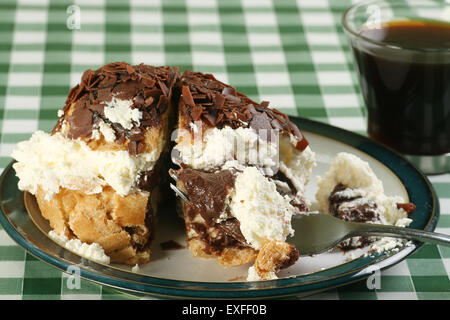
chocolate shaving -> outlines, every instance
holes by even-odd
[[[76,109],[68,119],[68,120],[71,125],[70,130],[68,134],[68,139],[76,139],[83,136],[90,136],[92,132],[92,113],[89,109],[85,108],[79,108],[81,109]],[[73,120],[76,119],[76,121]]]
[[[144,102],[146,106],[150,106],[154,101],[154,98],[151,96],[148,97],[148,98],[143,101],[143,104]]]
[[[104,115],[104,107],[114,98],[134,101],[131,107],[143,112],[139,127],[143,129],[160,124],[159,118],[168,108],[171,91],[180,78],[178,72],[168,67],[153,67],[143,64],[132,66],[122,62],[108,64],[95,71],[89,69],[83,74],[80,84],[71,89],[63,109],[65,114],[71,114],[70,118],[58,120],[53,132],[59,129],[65,119],[70,123],[68,137],[73,138],[91,138],[92,127],[100,120],[108,122]],[[179,99],[179,110],[187,119],[186,125],[193,121],[202,120],[207,126],[221,128],[229,126],[235,129],[239,127],[250,127],[261,133],[261,137],[269,140],[273,138],[272,131],[289,133],[297,138],[296,149],[303,150],[308,146],[308,142],[297,127],[290,121],[286,115],[275,109],[268,108],[270,102],[264,101],[259,104],[240,93],[233,87],[220,82],[211,75],[187,70],[182,77],[181,92],[181,99]],[[117,138],[115,143],[126,143],[131,134],[119,125],[109,123],[114,130]],[[137,143],[128,147],[131,153],[138,152],[143,148]],[[67,113],[70,107],[74,111]],[[92,121],[87,121],[90,116]],[[138,142],[143,140],[133,140]]]
[[[225,101],[225,97],[224,96],[220,94],[216,94],[213,99],[214,105],[216,109],[222,109],[224,105]]]
[[[269,101],[263,101],[262,100],[261,105],[263,108],[267,108],[269,105]]]
[[[167,97],[165,96],[161,96],[156,107],[157,110],[161,113],[162,113],[167,109],[168,105],[169,102]]]
[[[143,75],[141,79],[141,80],[144,85],[148,87],[152,87],[155,86],[156,82],[156,81],[149,77],[145,75],[145,76]]]
[[[236,92],[235,88],[228,86],[226,87],[224,87],[221,93],[226,96],[228,95],[232,96],[236,96]]]
[[[397,207],[398,209],[402,209],[409,213],[413,212],[416,208],[416,206],[412,203],[397,203]]]
[[[203,115],[204,118],[210,126],[214,127],[216,123],[217,118],[214,114],[208,113],[204,114]]]
[[[183,86],[182,89],[182,96],[181,96],[185,104],[191,107],[194,107],[195,105],[195,103],[188,86]]]
[[[137,143],[139,143],[135,140],[131,140],[128,145],[128,150],[131,156],[132,155],[137,155],[138,153]]]
[[[169,91],[168,87],[164,84],[164,82],[158,80],[159,87],[160,87],[166,97],[169,95]]]

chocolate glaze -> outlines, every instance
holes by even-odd
[[[225,209],[225,200],[230,191],[233,189],[235,181],[235,176],[231,171],[225,170],[215,173],[207,173],[187,168],[178,171],[179,179],[183,184],[187,195],[190,200],[190,204],[194,207],[196,212],[201,214],[201,215],[208,225],[214,224],[219,217],[219,216]]]
[[[303,150],[308,146],[308,142],[297,127],[289,119],[284,113],[268,107],[269,102],[256,103],[230,86],[219,81],[210,74],[188,71],[183,74],[180,89],[178,82],[180,76],[177,70],[169,67],[154,67],[143,64],[132,66],[124,62],[117,62],[108,64],[94,71],[90,69],[83,74],[80,84],[71,89],[63,109],[64,113],[58,120],[53,132],[59,131],[63,121],[67,120],[71,126],[68,135],[68,139],[89,138],[92,134],[92,127],[102,119],[114,129],[116,137],[115,142],[121,144],[129,139],[128,147],[129,153],[135,155],[143,151],[141,143],[144,138],[143,132],[146,128],[158,125],[160,116],[167,109],[172,90],[176,88],[181,92],[181,97],[178,101],[179,111],[190,121],[202,120],[207,126],[222,128],[229,125],[233,128],[244,127],[251,127],[264,138],[270,141],[278,136],[279,131],[287,132],[298,138],[296,149]],[[143,114],[139,127],[136,123],[131,130],[127,130],[119,124],[110,122],[104,115],[104,108],[113,96],[119,99],[134,101],[131,108],[138,108]],[[71,108],[73,109],[70,116],[65,114]]]
[[[68,139],[87,138],[91,136],[93,127],[101,119],[112,127],[116,136],[116,143],[122,144],[128,139],[128,150],[130,154],[135,155],[143,151],[144,132],[147,128],[159,125],[160,116],[167,110],[171,89],[179,78],[178,70],[167,67],[154,67],[143,64],[132,66],[124,62],[108,64],[94,71],[90,69],[84,72],[80,84],[71,89],[63,109],[64,113],[58,120],[53,133],[59,130],[63,121],[68,120],[70,129],[67,135]],[[119,123],[112,123],[104,115],[104,108],[113,97],[124,100],[133,100],[131,107],[142,112],[142,118],[139,125],[135,123],[130,130],[123,128]],[[70,108],[73,110],[69,116],[66,115]]]
[[[205,220],[205,224],[195,223],[188,223],[208,246],[210,251],[218,252],[225,247],[240,245],[247,246],[246,241],[240,230],[240,222],[235,218],[230,216],[225,220],[219,219],[221,214],[229,210],[225,202],[228,195],[234,187],[235,177],[233,171],[225,170],[215,173],[207,173],[187,168],[178,171],[179,180],[183,183],[187,195],[190,201],[185,203],[184,210],[188,222],[193,220],[198,213]],[[209,235],[206,228],[213,227],[218,231],[218,235],[213,238]]]
[[[187,70],[182,77],[182,97],[179,101],[179,112],[188,120],[186,130],[190,122],[200,120],[209,127],[223,128],[225,126],[229,126],[233,128],[244,127],[251,127],[269,141],[278,135],[278,131],[283,131],[293,135],[298,139],[296,148],[303,151],[308,145],[307,141],[295,124],[293,124],[285,114],[275,109],[268,108],[269,102],[264,102],[258,104],[239,92],[234,88],[219,81],[212,74],[204,74]]]

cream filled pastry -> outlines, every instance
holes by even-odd
[[[153,234],[153,226],[160,199],[159,186],[161,179],[160,172],[166,167],[176,96],[174,85],[179,78],[177,71],[167,67],[153,67],[143,64],[132,66],[125,63],[110,63],[96,70],[87,70],[83,75],[80,83],[69,92],[65,106],[58,112],[59,120],[51,133],[36,131],[29,140],[20,143],[12,155],[16,161],[14,168],[19,179],[19,188],[35,195],[42,214],[49,222],[55,234],[69,241],[77,239],[86,244],[99,244],[111,261],[134,265],[147,262],[150,257],[150,244]]]
[[[196,257],[214,258],[224,266],[237,266],[257,260],[251,271],[260,277],[249,276],[250,280],[272,279],[279,270],[295,263],[299,255],[294,247],[285,243],[286,238],[294,232],[291,226],[291,219],[294,214],[308,211],[308,203],[304,196],[305,186],[308,182],[311,171],[315,164],[315,156],[304,136],[285,114],[268,107],[267,101],[259,104],[238,92],[232,87],[217,80],[211,75],[187,71],[182,76],[182,88],[178,108],[178,129],[172,160],[182,168],[177,171],[178,181],[176,186],[188,196],[189,201],[179,201],[180,214],[185,219],[189,248]]]

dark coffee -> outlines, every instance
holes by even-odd
[[[405,154],[418,155],[438,155],[450,152],[450,24],[422,21],[406,21],[383,24],[379,29],[364,29],[360,31],[361,36],[375,41],[382,41],[386,46],[381,46],[368,42],[354,42],[352,45],[360,78],[362,91],[368,110],[368,133],[370,137],[387,145]],[[389,48],[389,45],[403,49]]]

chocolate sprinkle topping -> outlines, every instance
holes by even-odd
[[[297,127],[289,119],[286,115],[279,111],[268,107],[269,103],[265,101],[259,104],[240,93],[233,87],[218,81],[213,75],[189,71],[184,72],[181,78],[181,88],[176,84],[180,78],[178,71],[169,67],[154,67],[143,64],[132,66],[124,62],[117,62],[108,64],[94,71],[90,69],[84,72],[80,83],[70,90],[62,114],[52,132],[59,131],[64,120],[70,124],[69,131],[67,135],[69,139],[90,138],[95,125],[102,120],[114,129],[116,138],[115,143],[122,144],[128,142],[128,151],[133,155],[140,153],[144,148],[142,143],[144,138],[143,131],[150,127],[158,125],[160,116],[167,110],[172,90],[176,87],[181,91],[181,96],[178,102],[179,110],[189,122],[202,120],[207,126],[221,128],[228,125],[234,129],[241,127],[253,128],[263,138],[270,141],[281,131],[291,134],[297,138],[296,149],[303,150],[308,146],[308,142]],[[123,100],[129,100],[133,102],[130,108],[142,111],[142,118],[138,124],[134,122],[132,130],[127,130],[117,123],[113,123],[104,116],[104,108],[114,97]]]
[[[287,116],[278,110],[269,108],[267,101],[258,104],[239,92],[234,88],[219,81],[212,74],[204,74],[187,70],[182,77],[183,86],[182,93],[182,98],[179,102],[179,110],[188,121],[187,125],[191,122],[200,120],[210,127],[216,127],[220,129],[225,126],[229,126],[235,129],[239,127],[251,127],[264,138],[270,141],[274,134],[272,134],[273,130],[286,132],[293,135],[297,138],[297,143],[296,148],[302,151],[308,146],[308,142],[297,127],[289,120]]]
[[[68,134],[68,139],[88,138],[92,135],[92,131],[95,124],[102,120],[114,129],[116,137],[116,143],[124,143],[129,139],[128,150],[130,154],[135,155],[143,151],[144,130],[148,128],[159,124],[159,117],[167,110],[171,89],[179,77],[178,71],[169,67],[154,67],[143,64],[132,66],[124,62],[108,64],[94,71],[89,69],[82,76],[81,83],[71,89],[63,109],[64,114],[58,121],[52,133],[59,130],[66,114],[69,110],[73,110],[66,120],[71,125]],[[120,124],[112,122],[104,116],[104,108],[114,97],[123,100],[132,100],[131,108],[142,112],[142,120],[138,126],[135,122],[130,130],[123,128]]]

